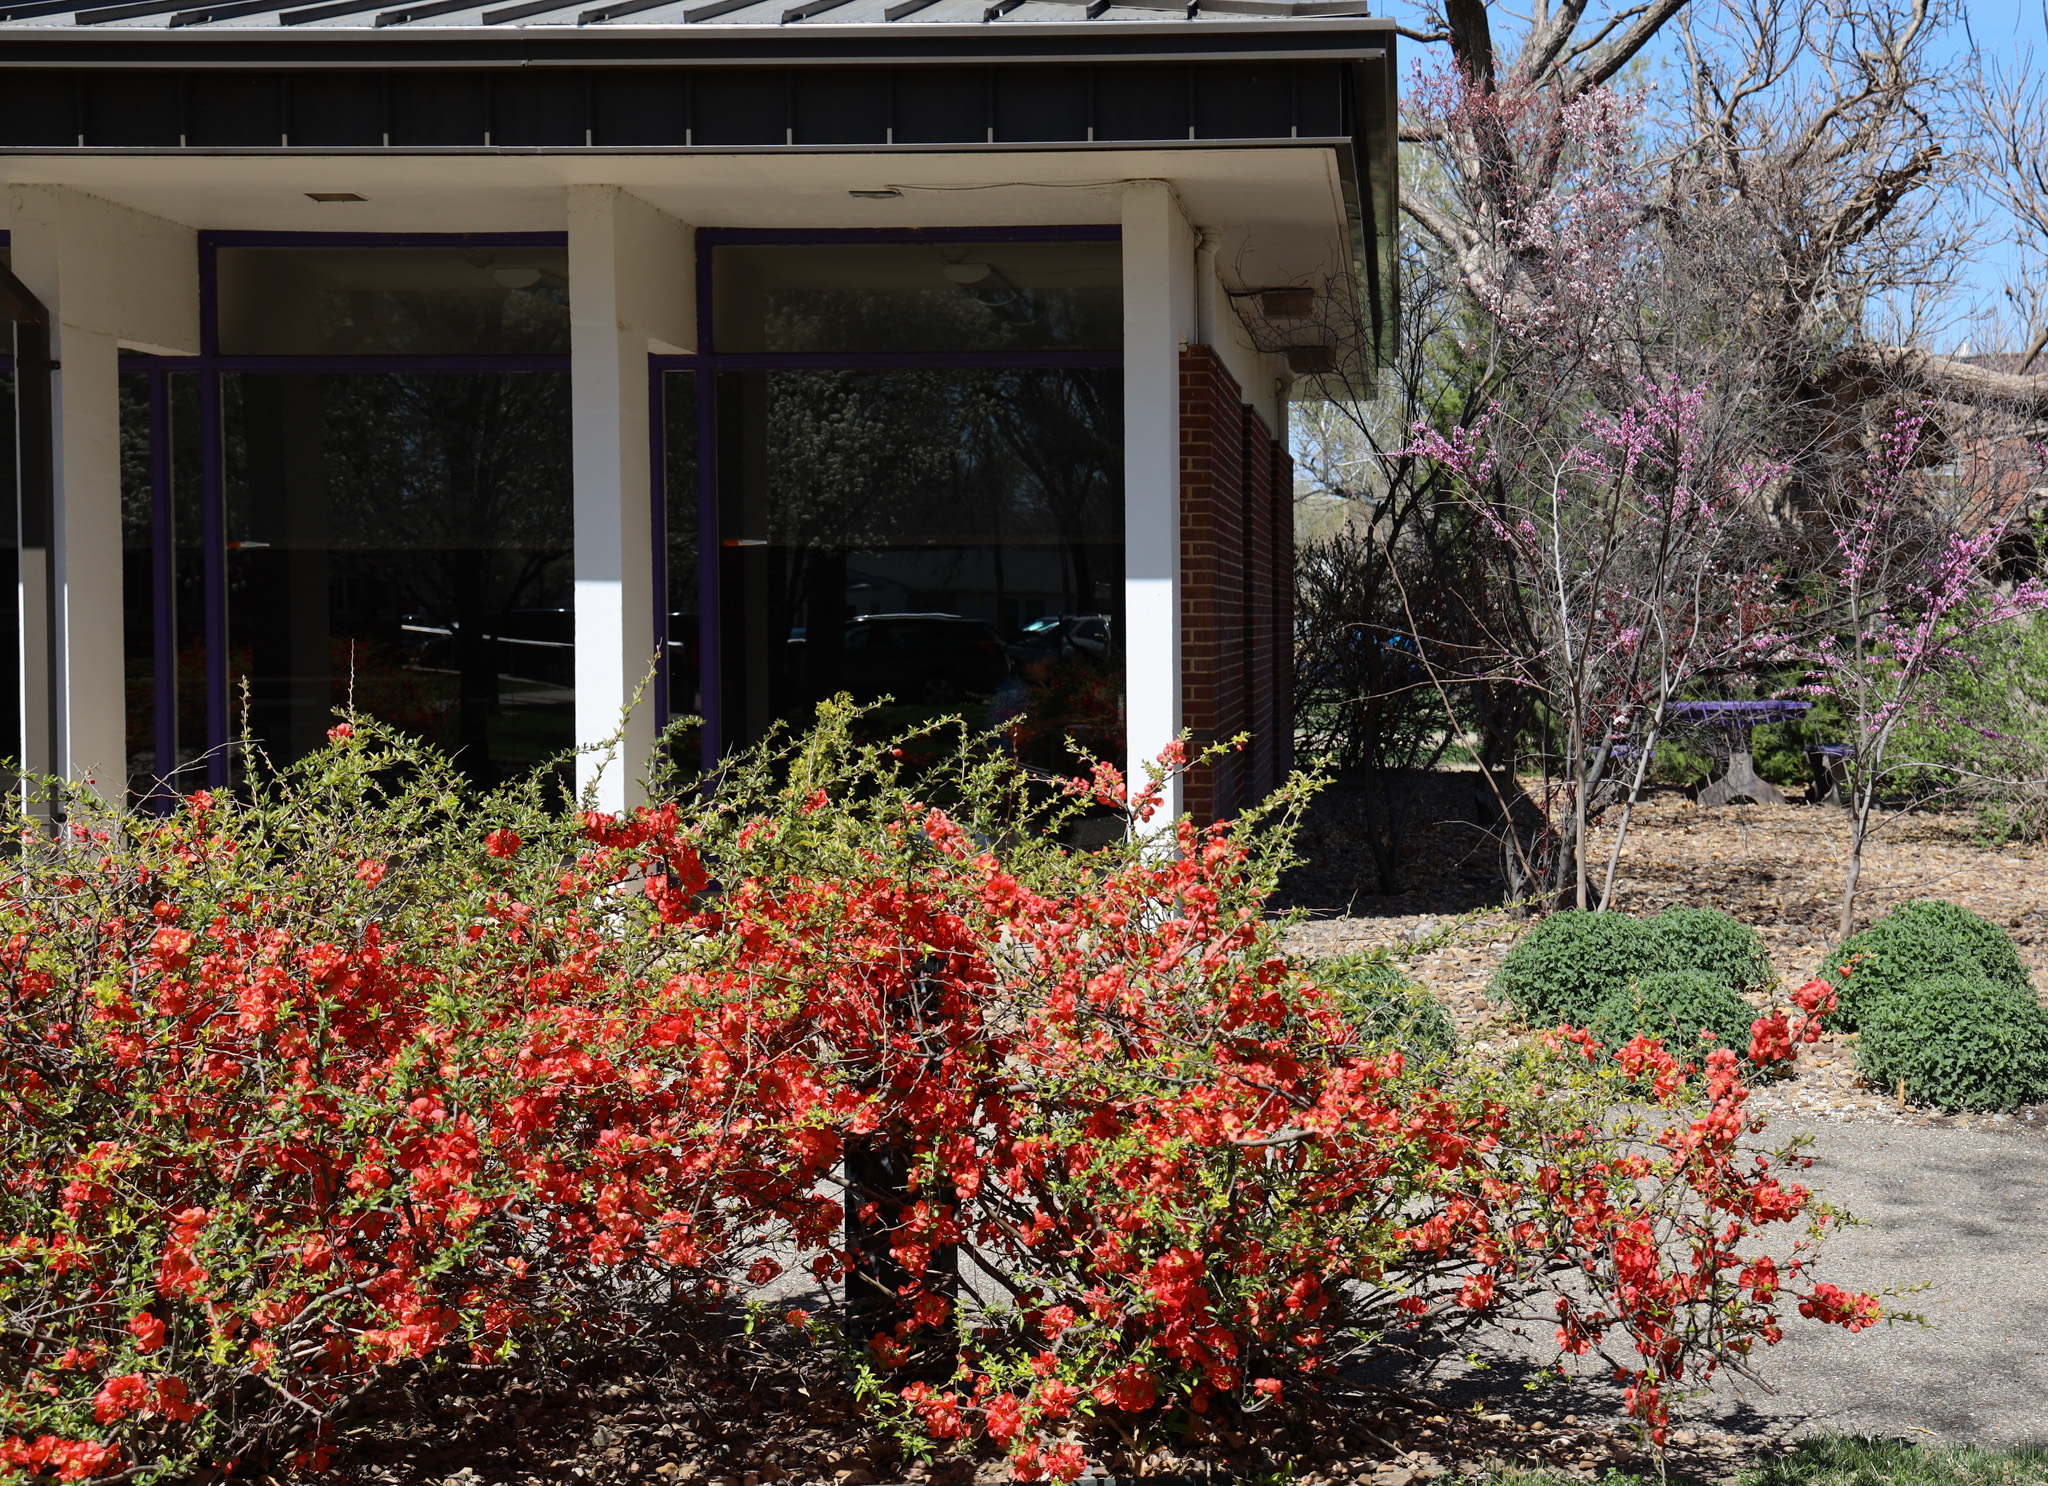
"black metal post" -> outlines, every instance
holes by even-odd
[[[845,1244],[855,1263],[844,1281],[849,1336],[861,1345],[892,1331],[911,1311],[900,1292],[913,1278],[892,1254],[893,1239],[905,1222],[910,1202],[911,1157],[899,1133],[885,1128],[871,1134],[850,1136],[845,1146]],[[918,965],[908,994],[886,995],[879,1034],[886,1042],[905,1032],[916,1041],[937,997],[935,965],[927,958]],[[958,1350],[943,1337],[921,1339],[902,1374],[939,1382],[953,1375]],[[957,1301],[958,1253],[952,1245],[934,1245],[922,1286]],[[925,1194],[934,1205],[951,1206],[944,1193]],[[885,1051],[878,1077],[889,1078],[891,1059]],[[872,1204],[873,1222],[861,1215]]]

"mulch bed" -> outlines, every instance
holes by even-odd
[[[867,1486],[886,1481],[958,1486],[1008,1479],[994,1456],[931,1467],[905,1459],[892,1441],[867,1426],[829,1358],[734,1337],[683,1343],[542,1371],[506,1367],[445,1370],[399,1378],[366,1401],[345,1435],[338,1476],[368,1486],[483,1486],[488,1483],[620,1482],[651,1486]],[[1428,1391],[1415,1373],[1396,1373],[1320,1410],[1313,1437],[1190,1441],[1186,1452],[1102,1464],[1114,1476],[1223,1482],[1288,1469],[1303,1486],[1397,1486],[1509,1466],[1593,1479],[1612,1468],[1650,1468],[1604,1391],[1556,1381],[1530,1391],[1520,1365],[1504,1355],[1483,1372],[1455,1365]],[[1487,1041],[1521,1035],[1521,1023],[1486,995],[1487,978],[1526,923],[1499,911],[1498,847],[1476,823],[1488,817],[1478,776],[1451,771],[1414,782],[1416,823],[1404,858],[1404,892],[1384,897],[1360,837],[1357,788],[1340,780],[1318,800],[1301,840],[1306,860],[1284,884],[1283,904],[1308,911],[1290,947],[1317,955],[1392,944],[1451,1007],[1464,1037]],[[1844,833],[1839,812],[1819,806],[1700,808],[1674,791],[1639,806],[1621,864],[1618,907],[1641,914],[1675,903],[1718,906],[1760,930],[1788,984],[1807,978],[1833,939]],[[2039,886],[2048,851],[1980,846],[1966,816],[1907,817],[1880,834],[1867,853],[1858,925],[1909,898],[1945,896],[2008,927],[2030,967],[2048,984],[2048,897]],[[1829,1036],[1801,1053],[1797,1073],[1757,1093],[1758,1112],[1847,1120],[2032,1129],[2048,1137],[2048,1106],[2008,1116],[1942,1117],[1860,1084],[1851,1037]],[[1666,1463],[1675,1476],[1718,1481],[1756,1456],[1756,1440],[1681,1428]]]
[[[1406,968],[1447,999],[1464,1037],[1493,1041],[1525,1030],[1513,1011],[1488,999],[1485,983],[1527,921],[1486,909],[1499,901],[1496,842],[1475,822],[1488,819],[1477,773],[1450,771],[1416,783],[1418,825],[1408,846],[1406,892],[1380,896],[1372,860],[1359,841],[1357,788],[1341,780],[1318,801],[1301,838],[1306,862],[1283,885],[1283,902],[1310,915],[1290,938],[1290,948],[1313,956],[1448,941],[1405,959]],[[1718,907],[1759,931],[1788,986],[1809,978],[1835,939],[1846,834],[1840,810],[1818,805],[1699,807],[1679,791],[1664,791],[1637,806],[1617,872],[1617,908],[1642,915],[1675,904]],[[1859,929],[1901,901],[1946,897],[2005,927],[2040,985],[2048,985],[2048,895],[2041,887],[2048,851],[2035,846],[1984,846],[1969,815],[1932,813],[1897,817],[1867,845],[1856,914]],[[2048,1131],[2048,1111],[1952,1116],[1898,1102],[1889,1092],[1864,1086],[1855,1066],[1855,1035],[1828,1035],[1801,1053],[1796,1073],[1759,1090],[1753,1105],[1763,1114]],[[1603,865],[1611,834],[1594,833],[1595,858]]]
[[[658,1351],[587,1360],[555,1372],[498,1367],[422,1369],[394,1379],[367,1398],[342,1433],[334,1478],[369,1486],[539,1486],[566,1481],[654,1486],[866,1486],[899,1482],[930,1486],[993,1486],[1010,1475],[994,1452],[932,1465],[905,1458],[894,1442],[861,1422],[853,1397],[816,1353],[777,1356],[751,1347],[707,1348],[694,1337]],[[1478,1385],[1468,1371],[1446,1389],[1424,1393],[1367,1384],[1318,1412],[1322,1425],[1313,1438],[1234,1439],[1212,1432],[1179,1450],[1098,1464],[1117,1479],[1226,1483],[1288,1471],[1303,1486],[1404,1486],[1511,1466],[1593,1479],[1609,1470],[1651,1466],[1630,1430],[1615,1424],[1613,1403],[1557,1384],[1532,1398],[1520,1386]],[[1733,1436],[1680,1429],[1666,1461],[1674,1473],[1710,1480],[1726,1474],[1745,1451]]]

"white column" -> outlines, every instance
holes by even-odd
[[[1144,779],[1143,767],[1180,733],[1182,700],[1180,558],[1180,349],[1194,335],[1193,236],[1175,196],[1163,181],[1141,181],[1126,185],[1122,199],[1124,346],[1126,609],[1126,718],[1129,776],[1135,786]],[[1166,803],[1171,814],[1181,811],[1177,785]]]
[[[122,348],[165,354],[196,354],[199,349],[198,264],[194,229],[60,186],[15,186],[8,194],[13,270],[46,306],[52,317],[55,519],[52,536],[58,617],[54,644],[46,629],[48,609],[36,584],[24,584],[22,599],[25,707],[23,738],[33,761],[73,781],[93,783],[109,801],[123,798],[128,775],[123,641],[118,352]],[[34,759],[50,729],[45,707],[56,710],[57,759]],[[55,667],[46,692],[41,685],[47,654]]]
[[[694,350],[696,340],[693,230],[614,185],[573,185],[568,189],[574,497],[575,671],[579,793],[594,790],[597,807],[616,811],[638,801],[656,740],[650,674],[656,654],[654,618],[660,558],[652,546],[648,354],[655,350]]]

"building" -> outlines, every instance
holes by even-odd
[[[602,801],[623,804],[669,718],[702,717],[680,746],[712,756],[843,687],[917,708],[1039,719],[1019,745],[1054,762],[1068,731],[1111,758],[1147,758],[1184,727],[1205,738],[1252,732],[1250,751],[1189,783],[1188,808],[1223,813],[1269,785],[1288,760],[1291,509],[1284,431],[1290,381],[1317,366],[1315,300],[1337,298],[1392,335],[1396,33],[1350,0],[1199,0],[1154,8],[1075,0],[383,0],[181,0],[0,0],[0,138],[20,469],[19,632],[20,754],[29,768],[138,789],[230,780],[245,735],[279,758],[313,746],[343,699],[430,734],[485,776],[624,730],[624,758],[595,780]]]

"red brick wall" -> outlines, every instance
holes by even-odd
[[[1271,471],[1268,509],[1276,571],[1269,593],[1269,634],[1276,686],[1271,727],[1268,733],[1269,787],[1277,786],[1292,768],[1294,759],[1294,693],[1292,684],[1294,657],[1294,535],[1293,468],[1283,429],[1281,436],[1270,439],[1269,467]]]
[[[1229,816],[1266,793],[1283,776],[1290,756],[1292,531],[1291,470],[1284,449],[1245,402],[1240,389],[1209,348],[1190,345],[1181,360],[1181,536],[1183,721],[1197,747],[1249,732],[1248,747],[1189,774],[1184,805],[1200,821]]]

